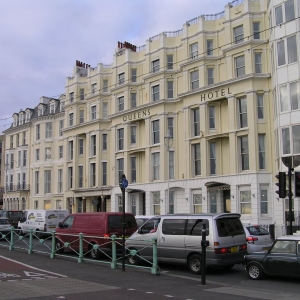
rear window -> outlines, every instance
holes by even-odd
[[[123,216],[121,215],[113,215],[108,217],[108,225],[109,229],[122,229],[122,220]],[[137,227],[136,221],[134,216],[132,215],[125,215],[125,228],[127,228],[128,229]]]
[[[269,233],[265,228],[258,226],[246,226],[247,230],[249,231],[250,235],[256,236],[265,235],[269,235]]]
[[[223,237],[240,235],[245,234],[243,226],[239,218],[222,218],[220,219],[216,219],[217,228],[219,237]]]
[[[11,219],[18,220],[18,219],[23,217],[24,215],[23,211],[8,211],[6,217],[10,218]]]
[[[10,224],[10,223],[9,219],[0,219],[0,225]]]

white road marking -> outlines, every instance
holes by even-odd
[[[22,263],[19,262],[12,259],[10,259],[0,255],[0,258],[22,265],[32,269],[36,270],[40,272],[46,272],[46,273],[62,277],[68,278],[69,277],[61,274],[60,274],[48,271],[33,267],[29,265]]]

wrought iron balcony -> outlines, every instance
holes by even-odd
[[[29,191],[30,189],[30,185],[28,184],[19,184],[15,185],[11,184],[7,184],[9,185],[6,185],[6,192],[24,191]]]

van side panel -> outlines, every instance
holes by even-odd
[[[88,231],[90,235],[101,236],[103,236],[105,232],[105,229],[104,216],[100,215],[91,215],[89,220]]]

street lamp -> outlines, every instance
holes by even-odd
[[[167,132],[167,136],[164,137],[164,142],[167,149],[168,155],[168,164],[167,169],[168,167],[167,178],[167,203],[169,203],[169,188],[170,170],[170,149],[173,143],[173,138],[170,133],[170,131],[168,128]]]

